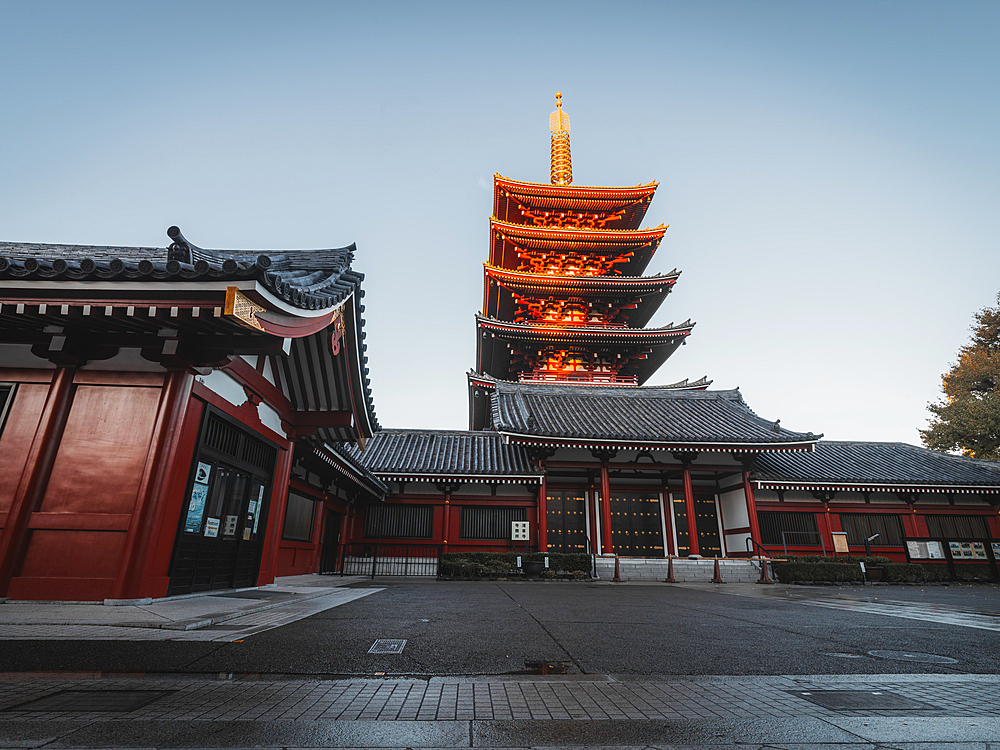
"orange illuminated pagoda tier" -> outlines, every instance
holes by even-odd
[[[489,390],[487,382],[498,381],[635,386],[642,385],[691,333],[692,321],[655,328],[645,328],[678,279],[679,271],[642,277],[668,227],[639,228],[657,188],[657,182],[630,187],[602,187],[573,185],[569,140],[569,119],[557,94],[557,107],[549,119],[552,141],[551,184],[522,182],[495,175],[493,215],[490,222],[489,262],[484,265],[483,313],[477,316],[478,340],[476,369],[470,376],[470,389]],[[678,388],[705,388],[708,380],[677,383]],[[483,420],[473,415],[473,430]]]

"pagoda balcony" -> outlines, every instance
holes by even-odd
[[[577,384],[609,385],[618,386],[638,386],[638,379],[636,375],[620,375],[613,373],[570,371],[572,372],[553,372],[522,372],[518,374],[518,382],[537,383],[552,383],[567,382]]]

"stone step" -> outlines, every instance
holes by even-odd
[[[619,558],[619,571],[621,580],[648,581],[662,581],[667,577],[668,560],[657,558]],[[676,582],[711,582],[714,576],[715,558],[706,558],[694,560],[685,558],[674,558],[673,563],[673,575]],[[760,568],[755,561],[740,559],[719,559],[721,578],[724,582],[742,583],[754,583],[760,578]],[[614,557],[597,557],[597,572],[602,580],[611,580],[614,575],[615,561]]]

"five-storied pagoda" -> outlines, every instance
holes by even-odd
[[[490,424],[486,400],[492,380],[634,386],[643,384],[692,332],[692,321],[655,328],[644,328],[677,281],[680,272],[641,276],[668,229],[664,224],[647,230],[639,228],[659,183],[629,187],[573,186],[569,116],[562,110],[561,93],[556,93],[556,109],[550,116],[551,144],[551,184],[522,182],[495,175],[489,263],[485,264],[483,313],[477,317],[478,336],[477,373],[470,374],[470,385],[479,385],[480,400],[471,388],[471,429],[482,429]],[[710,383],[704,379],[693,383],[682,381],[674,387],[703,389]]]

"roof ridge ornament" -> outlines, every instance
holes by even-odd
[[[551,147],[551,184],[556,185],[569,185],[573,182],[572,173],[570,143],[570,121],[568,116],[562,109],[562,92],[556,92],[556,109],[550,115]]]

